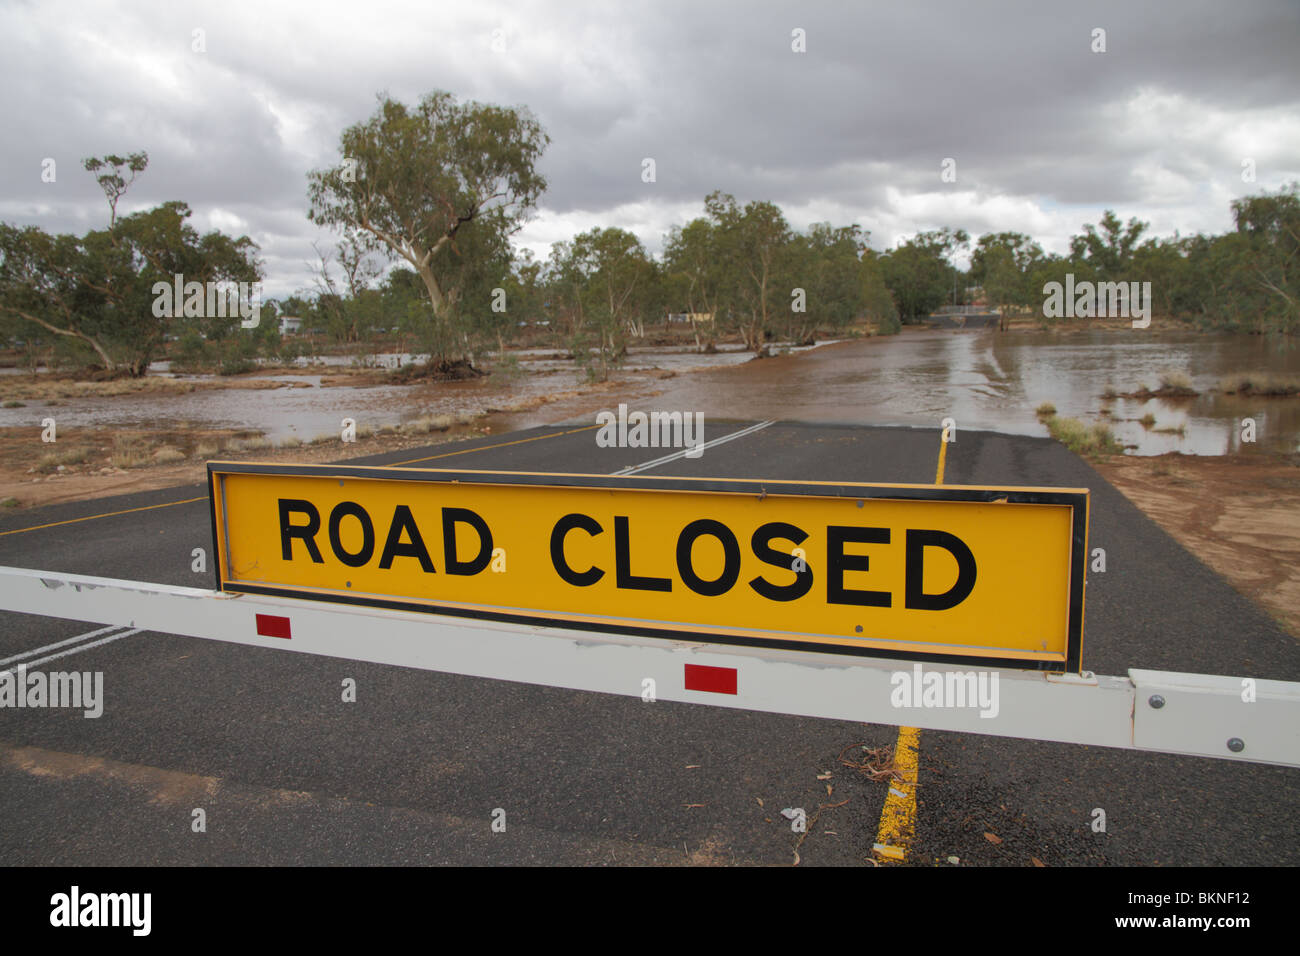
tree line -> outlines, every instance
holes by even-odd
[[[202,283],[260,282],[264,271],[252,239],[194,230],[186,203],[173,201],[119,219],[117,204],[149,162],[145,152],[84,160],[109,200],[108,226],[77,237],[0,223],[0,338],[33,354],[53,351],[63,362],[137,376],[165,351],[180,362],[242,371],[257,356],[292,358],[302,341],[279,334],[279,314],[295,315],[336,343],[364,345],[391,333],[430,357],[426,372],[471,375],[478,357],[504,348],[522,327],[543,327],[597,378],[606,378],[631,345],[662,325],[670,314],[690,314],[698,348],[708,350],[727,337],[760,354],[772,340],[803,344],[863,324],[889,334],[947,304],[968,304],[976,294],[1005,313],[1042,313],[1043,286],[1073,272],[1077,281],[1151,281],[1155,311],[1212,328],[1291,333],[1300,325],[1300,188],[1296,184],[1232,202],[1234,229],[1222,235],[1149,237],[1147,224],[1110,212],[1072,238],[1066,255],[1046,254],[1034,238],[1019,232],[986,233],[973,241],[964,229],[925,230],[885,252],[874,251],[862,226],[816,223],[799,232],[775,203],[714,192],[704,198],[703,215],[670,230],[657,257],[632,232],[616,227],[596,228],[555,244],[544,262],[512,241],[548,186],[536,166],[550,139],[528,110],[465,102],[437,91],[411,107],[382,95],[374,115],[341,133],[339,165],[308,173],[308,219],[339,234],[334,248],[317,252],[315,288],[263,306],[257,328],[241,328],[238,317],[191,309],[158,316],[155,287],[177,275]],[[956,264],[968,252],[968,269]]]

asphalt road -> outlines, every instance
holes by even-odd
[[[0,659],[73,650],[44,668],[103,671],[106,704],[99,720],[66,710],[0,709],[0,859],[14,864],[465,864],[792,863],[861,865],[870,858],[886,790],[836,763],[846,747],[894,745],[897,729],[513,684],[141,632],[79,651],[76,643],[40,654],[32,651],[100,628],[94,625],[1,612]],[[926,731],[921,733],[918,814],[908,864],[1031,864],[1300,864],[1300,770],[1250,764]],[[964,431],[947,450],[946,483],[1084,486],[1093,490],[1090,545],[1107,550],[1107,573],[1089,575],[1084,666],[1098,673],[1123,674],[1129,666],[1300,681],[1300,653],[1292,637],[1145,517],[1082,460],[1049,440]],[[207,506],[205,486],[189,486],[0,516],[0,564],[184,585],[210,586],[211,574],[191,571],[191,549],[211,546]],[[645,474],[922,483],[933,481],[939,445],[937,430],[778,423],[705,452],[648,470]],[[658,457],[658,449],[598,449],[593,432],[571,424],[358,460],[383,465],[429,456],[428,466],[608,474]],[[780,810],[800,806],[809,815],[822,811],[806,834],[794,833]],[[750,423],[711,421],[707,438],[733,433]],[[357,680],[357,702],[344,704],[338,688],[348,676]],[[495,808],[506,810],[506,832],[490,828]],[[193,809],[206,812],[206,833],[192,830]],[[1092,831],[1095,807],[1106,813],[1106,831]]]

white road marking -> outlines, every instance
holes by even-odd
[[[612,473],[614,475],[631,475],[686,457],[688,451],[692,451],[696,449],[684,449],[668,455],[637,465],[631,466]],[[775,420],[768,420],[720,437],[696,447],[701,453],[705,450],[759,431],[775,423]]]
[[[84,640],[88,640],[124,627],[124,625],[115,625],[106,627],[71,638],[23,652],[13,656],[0,660],[0,665],[7,664],[25,657],[33,656],[38,654]]]
[[[24,662],[20,665],[28,669],[51,660],[79,653],[85,650],[110,643],[114,641],[140,633],[144,629],[131,629],[124,632],[92,642],[80,645],[68,650],[31,661]],[[0,672],[0,674],[13,674],[12,669]]]

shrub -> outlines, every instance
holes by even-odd
[[[145,465],[151,460],[149,445],[138,438],[127,436],[115,436],[113,445],[112,460],[114,466],[123,469],[138,467]]]
[[[57,471],[60,466],[67,466],[86,463],[90,459],[91,449],[84,446],[73,446],[54,450],[41,455],[37,464],[37,470],[43,473],[49,473]]]
[[[1161,386],[1161,391],[1183,395],[1193,395],[1198,394],[1192,386],[1192,381],[1189,375],[1181,371],[1168,371],[1161,374],[1160,378]]]
[[[1046,423],[1052,437],[1059,441],[1076,454],[1093,458],[1111,454],[1119,454],[1123,452],[1123,446],[1115,437],[1109,426],[1103,423],[1088,425],[1077,419],[1052,416]]]

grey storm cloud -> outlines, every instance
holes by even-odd
[[[700,212],[703,196],[715,189],[779,203],[797,227],[822,218],[864,225],[878,249],[925,227],[1027,231],[1057,250],[1105,207],[1149,221],[1156,233],[1227,229],[1229,199],[1300,178],[1300,8],[1290,2],[1037,4],[1028,2],[879,4],[801,3],[507,4],[143,3],[84,5],[39,0],[0,9],[0,74],[3,78],[0,219],[63,231],[81,231],[106,221],[105,200],[79,162],[85,156],[148,150],[151,165],[123,202],[128,211],[179,198],[193,206],[196,226],[249,234],[260,244],[271,295],[308,286],[312,240],[330,240],[306,220],[306,173],[336,162],[339,132],[372,114],[380,90],[411,103],[434,88],[479,101],[528,106],[552,137],[541,166],[551,185],[520,241],[539,249],[593,224],[632,227],[654,251],[668,226]],[[59,163],[56,183],[41,182],[41,161],[50,156]],[[956,160],[957,182],[941,182],[940,163]],[[1242,182],[1241,162],[1256,162],[1257,182]],[[656,182],[641,181],[645,158],[656,160]],[[806,53],[791,50],[794,30],[804,31]],[[1105,53],[1092,51],[1097,28],[1105,31]]]

